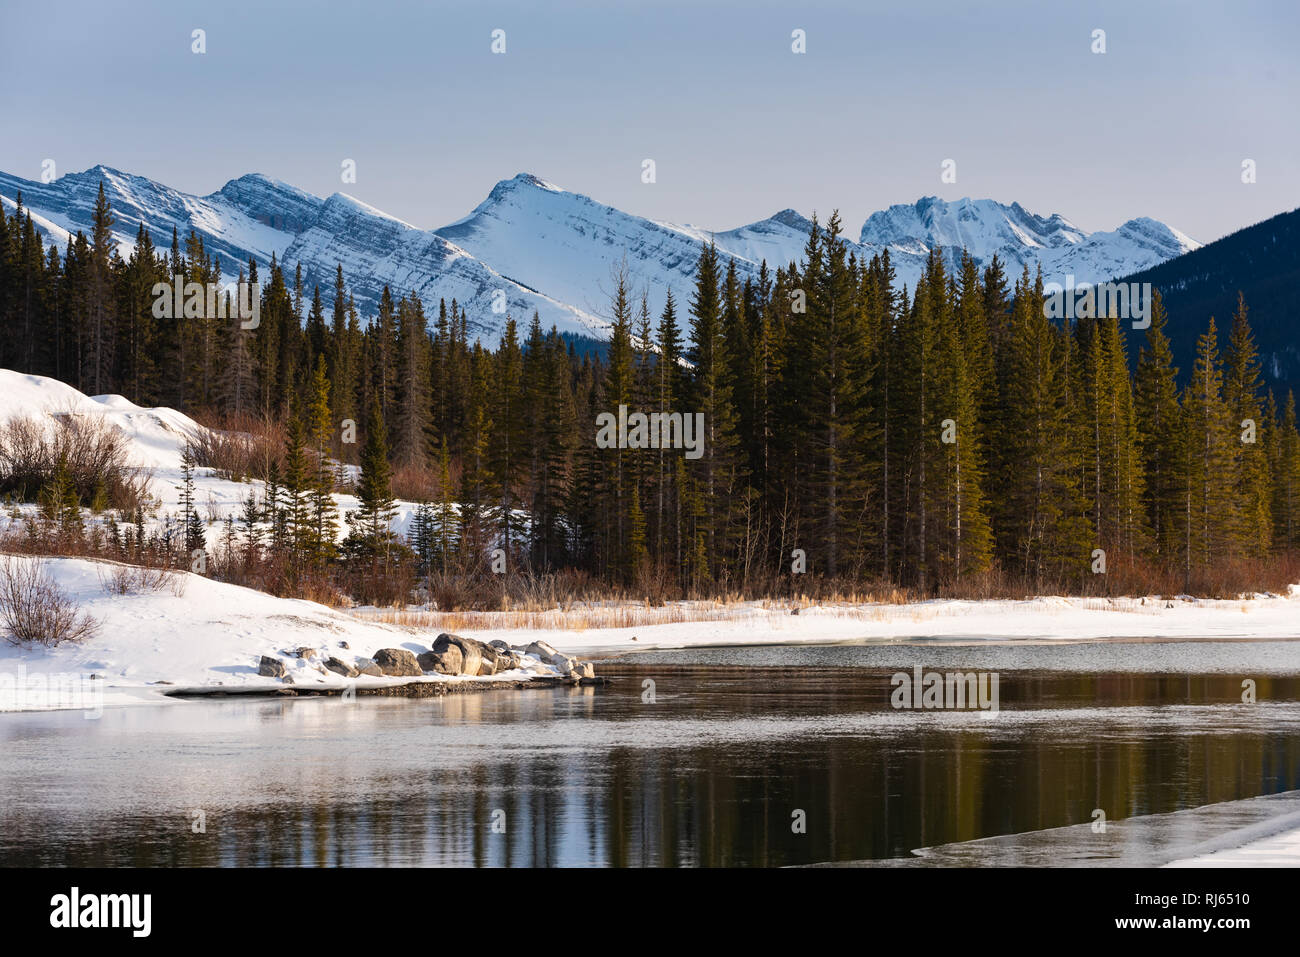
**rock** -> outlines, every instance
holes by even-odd
[[[582,678],[594,678],[595,676],[594,665],[590,662],[579,662],[576,670],[577,670]]]
[[[345,650],[350,650],[350,644],[346,641],[338,641],[338,647]]]
[[[537,656],[544,662],[557,668],[562,674],[566,674],[576,669],[579,663],[577,658],[558,652],[554,647],[543,641],[536,641],[528,646],[527,653]]]
[[[285,677],[286,671],[284,664],[279,659],[263,655],[260,659],[258,672],[258,676],[280,678]]]
[[[336,657],[330,656],[325,662],[324,667],[330,671],[340,675],[344,677],[351,678],[358,676],[359,672],[354,668]]]
[[[425,652],[418,656],[418,662],[423,671],[449,675],[458,675],[462,674],[464,659],[461,649],[455,645],[451,645],[443,652]]]
[[[562,674],[566,674],[576,671],[579,665],[578,659],[557,652],[550,658],[549,663],[558,669]]]
[[[541,659],[544,662],[551,663],[551,657],[557,654],[556,649],[543,641],[535,641],[527,646],[526,653],[534,655]]]
[[[496,669],[496,673],[500,673],[517,669],[521,667],[523,663],[523,658],[521,654],[515,651],[511,650],[500,655],[497,661]]]
[[[409,651],[402,649],[385,648],[378,651],[374,654],[374,661],[378,668],[384,675],[402,677],[417,677],[423,674],[415,655]]]
[[[379,677],[384,674],[374,660],[367,658],[359,658],[356,662],[355,666],[360,675]]]
[[[436,655],[447,652],[449,648],[455,647],[459,649],[462,657],[459,673],[472,676],[485,674],[490,675],[495,673],[499,654],[495,648],[479,641],[447,633],[443,633],[438,636],[433,645],[432,650]]]
[[[504,641],[500,639],[495,639],[488,643],[500,653],[508,653],[512,648]]]
[[[318,656],[318,652],[316,649],[308,647],[300,647],[294,650],[293,655],[301,659],[306,659]]]
[[[293,677],[288,674],[284,674],[281,679],[284,684],[291,685],[295,683]]]

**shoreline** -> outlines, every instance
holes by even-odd
[[[1277,866],[1300,866],[1300,789],[1177,810],[1108,821],[1101,832],[1088,823],[1001,835],[962,842],[911,849],[909,857],[823,862],[807,866],[815,868],[934,868],[1011,866],[1025,867],[1201,867],[1223,854],[1220,860],[1262,847],[1274,851],[1283,842],[1296,848],[1295,856]],[[1198,836],[1192,840],[1185,836],[1190,832]]]
[[[602,676],[573,679],[562,676],[538,675],[526,678],[490,678],[483,680],[475,678],[414,680],[398,684],[376,684],[316,687],[276,686],[213,687],[201,686],[176,688],[162,692],[162,697],[185,699],[235,697],[343,697],[350,692],[357,697],[370,696],[425,698],[461,693],[475,693],[496,690],[537,690],[561,687],[602,687],[612,683],[612,679]]]

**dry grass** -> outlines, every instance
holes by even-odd
[[[1058,609],[1050,604],[1054,597],[1017,595],[1013,597],[924,599],[903,590],[891,589],[880,593],[844,594],[832,599],[800,595],[793,598],[748,600],[736,595],[722,599],[688,600],[664,603],[621,600],[571,601],[543,608],[531,604],[494,610],[461,610],[441,611],[424,608],[367,608],[354,613],[367,619],[423,631],[545,630],[578,632],[587,630],[632,628],[674,624],[751,620],[758,625],[806,613],[820,617],[868,622],[921,621],[970,615],[970,601],[999,601],[1007,603],[1007,613],[1016,614],[1015,603],[1044,601],[1033,608],[1034,613],[1053,615],[1082,611],[1158,616],[1173,607],[1207,600],[1202,598],[1164,596],[1060,597]],[[1250,612],[1253,602],[1236,594],[1228,598],[1241,600],[1241,612]]]
[[[440,611],[424,609],[368,609],[357,613],[371,620],[419,630],[447,631],[468,630],[527,630],[576,631],[646,627],[659,625],[752,619],[757,624],[807,612],[822,617],[877,622],[904,620],[914,621],[968,614],[969,605],[947,601],[848,600],[828,601],[801,597],[791,600],[766,600],[682,601],[658,605],[647,602],[570,603],[564,607],[503,609],[492,611]],[[1158,615],[1164,604],[1153,599],[1097,599],[1072,599],[1070,608]]]

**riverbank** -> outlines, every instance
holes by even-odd
[[[544,612],[458,612],[446,614],[425,610],[353,609],[356,618],[432,630],[453,630],[484,641],[517,639],[521,632],[576,653],[600,654],[738,645],[786,645],[925,640],[974,641],[1094,641],[1098,640],[1279,639],[1300,637],[1300,586],[1292,585],[1287,595],[1259,594],[1232,600],[1143,597],[1122,598],[1036,597],[1019,600],[935,600],[911,603],[811,603],[797,601],[705,602],[579,604]]]
[[[529,640],[521,647],[458,652],[448,667],[433,634],[358,618],[310,601],[281,598],[181,571],[126,582],[116,577],[125,566],[79,559],[53,558],[38,561],[43,574],[96,623],[92,638],[51,647],[0,642],[0,711],[67,709],[96,711],[104,706],[154,704],[182,694],[278,693],[441,694],[469,683],[487,688],[590,678],[580,661]],[[17,562],[34,563],[36,558],[14,558]],[[423,691],[413,685],[440,686]]]
[[[1163,813],[1143,815],[1119,820],[1094,820],[1086,823],[918,849],[909,857],[829,863],[817,866],[842,867],[988,867],[992,866],[1043,867],[1109,867],[1300,866],[1300,791],[1290,791]]]

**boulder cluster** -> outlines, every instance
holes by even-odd
[[[561,677],[575,682],[595,680],[594,665],[557,651],[546,642],[536,641],[526,645],[509,645],[500,639],[488,643],[443,632],[435,640],[430,650],[417,654],[405,649],[387,648],[375,652],[372,658],[358,658],[352,664],[333,656],[322,656],[316,649],[303,647],[288,653],[294,657],[315,661],[315,668],[352,678],[362,675],[401,677],[421,677],[429,673],[453,676],[489,676],[527,667],[529,656],[556,669]],[[283,661],[272,656],[261,656],[258,675],[279,678],[288,683],[293,683]]]

